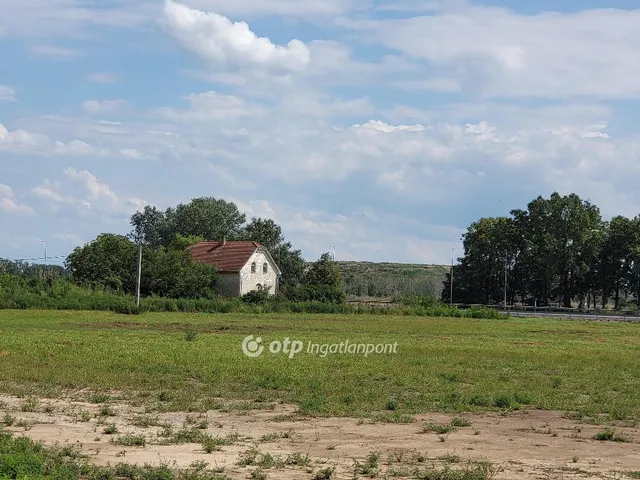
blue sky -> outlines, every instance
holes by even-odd
[[[448,264],[452,247],[461,252],[460,236],[471,222],[482,216],[505,215],[539,195],[575,192],[599,205],[604,216],[638,214],[638,99],[640,95],[640,10],[630,1],[579,0],[560,2],[364,0],[137,0],[24,0],[0,3],[0,203],[0,257],[27,258],[43,256],[43,239],[55,261],[104,232],[128,233],[128,217],[146,204],[168,207],[201,195],[232,199],[249,216],[271,217],[283,226],[285,236],[311,260],[335,245],[338,259]]]

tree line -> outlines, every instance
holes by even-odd
[[[526,209],[513,209],[508,217],[482,218],[470,225],[462,237],[464,252],[453,269],[453,303],[496,305],[504,303],[505,287],[507,304],[517,304],[548,306],[556,303],[564,307],[606,308],[610,305],[617,309],[633,306],[637,307],[640,296],[640,215],[633,218],[617,216],[608,221],[604,220],[598,207],[574,194],[562,196],[555,192],[548,198],[538,197],[529,203]],[[451,274],[447,274],[441,300],[449,302]]]
[[[6,279],[0,283],[0,287],[10,285],[13,291],[20,288],[41,289],[44,281],[50,283],[68,277],[75,285],[86,289],[114,292],[130,295],[135,294],[137,286],[139,249],[143,249],[140,289],[141,296],[149,296],[182,299],[211,299],[218,296],[216,268],[193,261],[186,247],[205,240],[243,240],[256,241],[267,248],[281,270],[278,297],[289,301],[300,302],[315,301],[341,303],[345,298],[340,271],[327,253],[309,265],[303,258],[301,251],[296,249],[285,239],[280,226],[270,219],[253,218],[249,221],[233,202],[211,197],[201,197],[162,211],[150,205],[130,217],[131,230],[128,235],[104,233],[85,245],[77,248],[67,257],[64,269],[60,268],[44,270],[41,266],[5,261],[0,263],[0,274],[20,277],[19,281]],[[260,302],[265,300],[266,292],[247,296],[248,301]]]

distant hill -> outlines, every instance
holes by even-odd
[[[416,264],[391,263],[385,262],[379,263],[371,262],[338,261],[337,263],[342,273],[345,292],[349,298],[391,298],[395,296],[414,295],[432,295],[440,297],[443,287],[443,283],[450,268],[449,266]]]

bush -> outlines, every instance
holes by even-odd
[[[255,290],[256,291],[250,291],[242,296],[242,302],[249,304],[265,304],[269,299],[270,295],[268,291],[263,290],[259,291]]]

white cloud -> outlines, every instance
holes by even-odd
[[[88,75],[88,78],[91,82],[101,84],[111,84],[116,83],[117,80],[115,76],[112,74],[104,72],[97,72]]]
[[[45,136],[31,133],[22,129],[10,131],[0,122],[0,150],[35,150],[48,142],[48,138]]]
[[[85,244],[81,237],[75,234],[69,233],[57,233],[52,236],[56,239],[75,246],[79,246]]]
[[[221,66],[233,71],[245,70],[279,74],[303,71],[310,62],[309,50],[304,43],[296,39],[292,40],[285,46],[275,45],[267,37],[258,37],[245,22],[233,22],[220,14],[192,9],[182,4],[167,0],[165,4],[163,15],[159,21],[167,33],[175,39],[183,48],[211,65]]]
[[[20,249],[22,251],[26,244],[37,244],[41,243],[41,239],[37,237],[28,235],[14,234],[9,234],[0,232],[0,244],[6,245],[13,249]],[[39,253],[43,251],[40,249]]]
[[[224,0],[188,0],[190,5],[197,8],[211,10],[227,15],[234,16],[240,15],[245,16],[293,16],[310,17],[325,16],[330,17],[345,13],[355,8],[367,6],[367,2],[362,0],[307,0],[303,1],[297,0],[236,0],[232,1]]]
[[[83,109],[87,112],[91,114],[105,113],[109,113],[117,111],[127,105],[127,102],[123,100],[88,100],[83,103]]]
[[[34,54],[49,57],[62,59],[63,58],[67,59],[74,57],[79,53],[76,50],[57,46],[53,45],[48,45],[34,45],[29,48],[29,51]]]
[[[99,181],[95,175],[86,170],[79,170],[69,167],[64,170],[65,179],[63,184],[46,180],[39,186],[32,189],[32,194],[36,197],[46,201],[48,206],[55,212],[60,212],[62,207],[71,208],[71,211],[85,217],[97,214],[104,217],[119,218],[125,218],[144,207],[148,203],[136,197],[124,198],[120,196],[108,185]]]
[[[640,98],[640,65],[636,60],[640,54],[640,10],[593,9],[574,13],[540,13],[532,15],[519,14],[503,8],[475,5],[463,2],[454,8],[446,8],[436,14],[389,20],[342,20],[341,24],[359,31],[364,38],[404,53],[415,59],[428,61],[432,74],[425,87],[432,88],[428,83],[435,81],[453,87],[457,82],[463,90],[496,97],[572,97],[589,95],[607,98]]]
[[[414,132],[424,131],[425,127],[421,125],[398,125],[396,126],[390,125],[378,120],[369,120],[366,124],[362,125],[357,124],[350,127],[354,130],[366,133],[375,133],[380,132],[387,133],[403,131]]]
[[[20,203],[16,201],[12,188],[6,185],[0,183],[0,212],[2,212],[17,216],[31,216],[35,215],[34,210],[29,206]]]
[[[18,2],[8,1],[0,2],[0,33],[10,36],[36,38],[40,39],[55,36],[77,36],[91,34],[95,34],[98,27],[126,27],[131,28],[147,22],[154,8],[153,2],[122,0],[101,4],[86,0],[23,0]]]
[[[10,102],[16,101],[15,92],[12,88],[9,87],[4,85],[0,85],[0,101],[12,101]]]
[[[247,104],[244,99],[228,95],[219,94],[213,91],[202,93],[188,95],[182,98],[189,103],[190,107],[183,110],[172,108],[160,108],[151,112],[151,115],[163,117],[169,120],[183,122],[208,122],[214,120],[234,119],[240,117],[250,115],[259,115],[263,112],[259,106]]]

